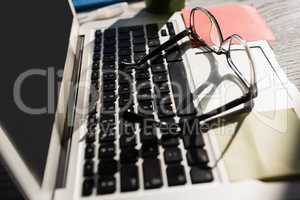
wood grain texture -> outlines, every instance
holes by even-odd
[[[283,70],[287,73],[288,78],[295,84],[300,92],[300,0],[186,0],[186,5],[192,7],[197,6],[201,6],[205,7],[228,4],[237,3],[252,5],[257,8],[259,12],[264,18],[276,37],[276,41],[271,44],[272,47]],[[142,2],[138,2],[130,5],[129,13],[136,13],[146,6]]]

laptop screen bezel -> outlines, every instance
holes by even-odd
[[[59,157],[61,146],[61,139],[63,132],[66,111],[66,107],[68,99],[70,82],[76,51],[77,40],[79,32],[79,25],[74,7],[71,0],[67,0],[73,15],[73,21],[72,23],[67,54],[64,67],[64,72],[61,89],[59,95],[57,108],[49,145],[49,149],[42,184],[40,184],[33,173],[28,167],[15,147],[6,132],[0,126],[0,155],[7,169],[10,173],[16,184],[27,199],[46,199],[44,200],[52,199],[56,181],[56,177],[59,161]]]

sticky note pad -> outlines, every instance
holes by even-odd
[[[236,34],[240,35],[244,40],[249,41],[255,41],[264,40],[271,41],[276,40],[272,32],[269,28],[264,20],[255,8],[251,6],[245,5],[240,5],[228,5],[220,7],[216,7],[208,8],[209,11],[214,15],[218,22],[220,26],[222,33],[224,39],[231,35]],[[186,27],[190,27],[190,16],[191,8],[184,8],[182,11],[182,16]],[[211,25],[209,24],[207,20],[204,20],[202,28],[209,29]],[[210,39],[208,38],[202,38],[209,44],[211,44]],[[197,22],[201,24],[201,21]]]

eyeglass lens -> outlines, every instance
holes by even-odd
[[[220,31],[217,24],[207,12],[201,9],[194,9],[191,16],[191,23],[192,29],[194,33],[197,36],[199,40],[203,40],[206,44],[210,46],[212,45],[216,46],[215,48],[219,49],[223,41],[222,40],[221,32]]]

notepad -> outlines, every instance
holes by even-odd
[[[248,41],[255,41],[264,40],[271,41],[276,40],[271,30],[255,8],[247,5],[241,5],[237,4],[235,5],[228,5],[220,7],[216,7],[208,8],[209,11],[214,15],[217,20],[219,24],[224,38],[226,38],[234,34],[238,34],[244,39]],[[186,27],[189,27],[190,20],[190,16],[191,8],[183,8],[182,13],[183,19]],[[209,29],[210,25],[207,20],[204,20],[202,28]],[[209,38],[203,38],[207,44],[211,43]]]
[[[230,180],[235,181],[250,179],[257,179],[273,181],[289,179],[289,178],[300,175],[300,121],[293,108],[289,109],[284,109],[268,112],[252,113],[246,116],[246,114],[240,116],[223,127],[213,130],[217,138],[220,149],[224,149],[236,127],[240,126],[237,132],[237,135],[229,149],[223,158],[224,164],[228,173]],[[235,120],[242,124],[234,123]]]

